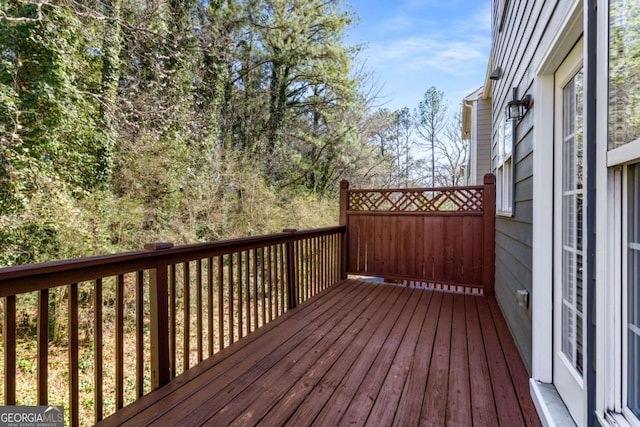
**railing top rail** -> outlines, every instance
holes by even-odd
[[[473,186],[444,187],[427,187],[405,188],[388,188],[366,189],[348,189],[348,193],[391,193],[396,192],[400,193],[411,192],[442,192],[453,191],[476,190],[480,190],[484,189],[484,185],[477,185]]]
[[[60,285],[85,281],[145,269],[154,268],[159,259],[165,259],[168,264],[241,251],[309,238],[344,232],[345,226],[336,226],[299,231],[289,230],[280,233],[210,242],[176,246],[161,244],[154,249],[147,249],[123,253],[104,255],[34,264],[19,265],[0,269],[0,297],[55,287]]]

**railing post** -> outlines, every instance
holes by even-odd
[[[285,242],[286,252],[286,278],[288,302],[288,309],[292,309],[296,307],[298,298],[297,291],[297,286],[296,263],[294,242],[290,241]],[[284,229],[283,233],[295,233],[297,229]]]
[[[150,294],[150,315],[151,355],[151,385],[154,390],[168,383],[170,379],[169,330],[168,309],[168,264],[166,260],[161,257],[157,257],[156,268],[149,271]],[[174,244],[168,243],[154,243],[145,245],[145,249],[152,250],[159,250],[172,248]]]
[[[348,231],[348,217],[347,213],[348,205],[348,200],[349,182],[343,179],[340,183],[339,208],[339,225],[346,227],[345,230],[341,236],[340,270],[340,275],[341,279],[347,279],[348,248],[348,240],[349,236]]]
[[[484,259],[483,272],[483,291],[485,295],[494,295],[495,275],[495,224],[496,202],[496,193],[495,176],[492,174],[486,174],[484,178],[483,203],[483,221],[484,225],[483,236],[484,241],[483,246]]]

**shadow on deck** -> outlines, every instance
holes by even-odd
[[[528,375],[494,298],[346,280],[323,292],[260,329],[102,421],[99,425],[293,425],[369,425],[536,426],[540,423],[528,391]]]

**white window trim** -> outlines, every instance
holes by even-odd
[[[534,98],[537,104],[534,116],[534,148],[533,171],[534,180],[533,197],[535,201],[533,206],[532,243],[533,248],[532,265],[532,379],[545,383],[552,383],[553,351],[552,333],[553,329],[553,275],[553,192],[548,190],[553,187],[553,174],[549,172],[549,158],[542,153],[553,153],[554,128],[548,124],[554,123],[554,93],[555,87],[553,73],[548,73],[554,66],[542,70],[535,79]]]
[[[599,310],[607,316],[603,322],[598,322],[599,329],[598,333],[608,340],[598,347],[598,366],[607,365],[601,377],[597,392],[597,414],[603,425],[630,427],[640,427],[640,420],[625,406],[627,390],[626,372],[627,368],[627,340],[626,329],[628,306],[622,303],[627,299],[627,277],[626,270],[628,241],[625,234],[628,225],[627,218],[627,172],[623,166],[619,165],[608,170],[608,193],[606,197],[609,202],[607,212],[610,223],[607,232],[606,245],[609,249],[608,256],[602,257],[607,266],[605,277],[609,278],[608,285],[614,282],[615,286],[608,286],[609,292],[603,292],[605,299]],[[640,160],[640,156],[636,155],[636,162]]]
[[[496,199],[497,203],[497,215],[512,217],[512,201],[513,197],[512,190],[513,168],[512,156],[508,155],[496,169],[496,181],[497,195]]]
[[[625,144],[621,146],[606,152],[607,164],[610,167],[626,163],[637,162],[638,158],[638,153],[640,153],[640,138],[633,141]]]
[[[626,197],[627,177],[623,165],[640,161],[640,139],[621,146],[612,150],[608,150],[608,125],[597,127],[597,159],[604,159],[596,163],[596,188],[603,190],[596,192],[596,235],[603,237],[596,240],[596,254],[605,254],[596,257],[596,318],[600,320],[596,324],[596,342],[599,343],[596,350],[596,414],[602,425],[633,427],[640,427],[640,421],[624,407],[626,396],[626,342],[625,323],[627,314],[626,293],[626,218],[627,214]],[[609,5],[607,1],[598,2],[598,28],[608,29],[598,33],[598,51],[597,74],[604,77],[599,78],[597,84],[597,122],[607,124],[609,110],[608,101]]]
[[[548,190],[554,186],[553,174],[549,172],[549,153],[553,153],[554,127],[554,101],[555,87],[554,74],[583,32],[583,9],[581,0],[573,0],[567,9],[564,20],[558,23],[556,28],[547,30],[556,36],[542,49],[543,53],[534,79],[534,97],[536,104],[534,119],[533,197],[535,201],[533,205],[532,243],[533,247],[532,262],[532,375],[534,380],[544,383],[553,383],[553,275],[553,192]]]
[[[596,382],[598,386],[596,393],[596,413],[605,425],[612,425],[616,418],[624,418],[620,416],[612,417],[609,412],[620,412],[620,390],[616,388],[615,381],[621,374],[618,364],[614,362],[616,354],[621,355],[621,341],[616,334],[611,334],[607,329],[611,327],[615,330],[621,330],[619,310],[616,310],[616,301],[620,301],[619,290],[612,292],[606,292],[605,283],[616,283],[616,277],[621,277],[619,262],[621,245],[619,231],[621,211],[614,208],[616,200],[620,200],[620,174],[611,169],[602,161],[597,161],[596,166],[596,188],[608,191],[596,191],[596,236],[603,236],[595,241],[596,254],[607,254],[607,256],[595,256],[596,296],[596,319],[604,319],[596,322],[596,342],[601,344],[596,347]],[[608,123],[608,78],[599,78],[597,82],[597,119],[599,123]],[[598,31],[598,60],[596,67],[597,76],[608,76],[608,31]],[[606,160],[608,148],[608,126],[597,126],[597,158]],[[609,22],[608,1],[598,3],[598,28],[608,28]],[[608,321],[615,325],[605,326]]]
[[[548,190],[554,186],[553,174],[549,172],[549,153],[553,151],[554,129],[554,107],[555,82],[554,73],[583,33],[584,23],[583,3],[579,0],[573,0],[565,6],[564,19],[553,22],[548,32],[555,35],[539,48],[541,55],[534,76],[533,89],[536,105],[534,116],[533,197],[535,201],[533,205],[532,262],[532,366],[531,393],[544,425],[571,425],[572,421],[568,411],[559,397],[552,398],[558,394],[553,383],[553,207],[553,192]],[[548,393],[540,392],[544,388],[552,391]]]
[[[596,415],[599,421],[602,426],[628,427],[635,427],[630,424],[626,417],[619,413],[609,412],[602,414],[598,412]]]
[[[513,212],[513,188],[514,172],[513,138],[512,123],[502,116],[498,124],[498,128],[495,133],[496,161],[496,211],[498,216],[504,216],[511,217]]]
[[[621,283],[622,287],[617,287],[621,291],[616,293],[620,295],[619,304],[621,309],[616,313],[616,317],[622,316],[621,322],[615,322],[619,327],[617,336],[621,343],[621,354],[622,363],[617,363],[616,377],[621,383],[618,389],[622,392],[621,401],[621,413],[632,427],[640,427],[640,420],[628,408],[625,404],[627,401],[628,379],[628,336],[627,332],[628,316],[628,287],[628,276],[627,272],[628,254],[628,218],[628,176],[628,170],[624,167],[622,175],[622,185],[618,187],[622,189],[622,233],[619,234],[621,242],[617,249],[621,251],[621,257],[617,258],[623,262],[617,262],[621,280],[613,283]],[[640,161],[640,157],[636,154],[636,161]]]

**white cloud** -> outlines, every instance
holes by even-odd
[[[379,68],[397,68],[402,65],[399,71],[406,72],[415,71],[424,67],[432,67],[437,70],[464,75],[471,62],[487,63],[491,41],[490,34],[490,3],[486,2],[481,10],[468,17],[451,19],[444,22],[433,14],[412,14],[407,8],[427,6],[433,0],[407,0],[402,11],[380,23],[380,33],[385,35],[369,45],[369,64]],[[447,0],[452,3],[457,0]]]
[[[369,65],[379,69],[397,69],[400,73],[414,72],[427,67],[432,67],[437,70],[458,75],[465,75],[471,63],[486,63],[488,56],[489,37],[480,35],[470,36],[463,39],[452,39],[445,35],[432,34],[395,39],[380,43],[372,43],[369,48],[372,53],[369,57]]]
[[[372,69],[385,88],[384,92],[390,96],[390,108],[415,107],[428,87],[433,85],[445,91],[445,96],[453,106],[469,93],[478,88],[484,80],[491,43],[490,24],[491,20],[489,0],[481,2],[454,0],[405,0],[384,19],[376,23],[376,28],[370,29],[369,45],[362,54],[368,68]],[[464,7],[469,10],[465,16]]]

